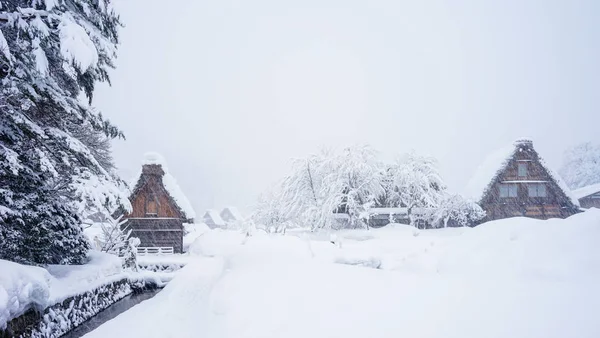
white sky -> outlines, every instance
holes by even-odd
[[[145,0],[113,0],[125,23],[116,70],[112,72],[112,88],[102,84],[96,91],[94,104],[126,133],[127,141],[114,142],[115,159],[125,180],[138,171],[145,151],[158,151],[166,157],[171,171],[200,215],[208,207],[235,205],[248,212],[258,194],[289,171],[290,159],[314,153],[322,146],[340,146],[369,142],[386,160],[412,149],[439,159],[441,171],[450,188],[460,192],[486,154],[522,136],[533,138],[535,147],[552,166],[559,166],[564,148],[582,141],[599,142],[600,104],[600,1],[460,1],[356,1],[342,0],[262,1],[178,1],[176,6],[167,1]]]

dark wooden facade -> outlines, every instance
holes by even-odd
[[[579,208],[558,182],[556,177],[547,169],[534,149],[531,141],[518,141],[515,145],[516,149],[504,168],[492,180],[491,184],[481,199],[480,204],[487,214],[485,221],[521,216],[540,219],[557,218],[564,218],[578,212]]]
[[[140,239],[140,247],[172,247],[174,253],[182,253],[183,249],[183,223],[189,221],[181,209],[175,202],[163,185],[162,177],[165,174],[160,164],[145,164],[142,169],[142,173],[130,197],[130,201],[132,206],[132,211],[123,215],[126,222],[123,226],[131,230],[131,236],[136,237]]]

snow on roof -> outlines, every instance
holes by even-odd
[[[568,186],[563,180],[560,175],[550,168],[546,163],[541,156],[538,155],[539,162],[553,179],[566,196],[568,197],[575,206],[579,207],[580,205],[578,198],[576,198],[572,191]]]
[[[513,145],[502,148],[490,155],[478,168],[467,185],[465,195],[476,202],[480,202],[487,193],[493,184],[496,177],[503,171],[504,171],[520,145],[525,145],[532,146],[532,140],[525,138],[521,138],[515,141]],[[571,201],[574,205],[579,206],[579,201],[573,194],[566,184],[558,174],[548,166],[541,156],[538,155],[539,162],[549,175],[557,184],[562,191]]]
[[[212,220],[212,224],[220,226],[222,226],[226,225],[226,224],[221,217],[217,211],[213,209],[208,209],[204,215],[203,217],[206,223],[209,224]]]
[[[476,202],[480,202],[483,197],[489,190],[496,176],[505,169],[510,160],[513,156],[516,150],[516,145],[510,145],[512,146],[504,147],[489,155],[481,165],[479,166],[467,185],[465,192],[466,197],[473,199]]]
[[[155,152],[148,152],[144,154],[144,158],[141,165],[149,165],[153,164],[160,165],[164,172],[162,179],[163,185],[168,193],[185,215],[186,218],[191,219],[196,217],[195,211],[186,196],[181,189],[176,180],[169,172],[166,162],[163,156]],[[135,178],[130,185],[131,187],[135,187],[141,176],[143,170],[140,170]]]
[[[167,171],[166,162],[166,161],[162,155],[156,152],[147,152],[144,154],[144,158],[142,162],[143,165],[152,164],[162,165],[163,170]]]
[[[192,219],[196,217],[195,212],[189,201],[185,195],[182,191],[174,177],[165,170],[165,174],[162,179],[166,190],[185,214],[188,219]]]
[[[239,221],[245,220],[244,219],[244,218],[237,208],[238,207],[228,206],[222,210],[221,215],[222,216],[228,211],[233,216],[234,220]]]
[[[573,195],[578,199],[580,199],[591,195],[600,192],[600,183],[595,183],[597,184],[592,184],[572,191]]]

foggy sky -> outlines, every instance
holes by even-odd
[[[126,26],[122,31],[117,69],[112,72],[112,88],[102,84],[95,92],[94,105],[126,132],[127,141],[114,142],[114,156],[123,178],[129,180],[138,169],[145,151],[159,151],[200,216],[206,208],[235,205],[248,212],[257,195],[288,172],[291,158],[306,156],[324,146],[343,146],[366,142],[379,150],[384,161],[411,149],[438,158],[442,175],[451,189],[460,192],[485,155],[521,137],[533,138],[534,146],[553,167],[559,166],[564,149],[583,140],[599,142],[600,70],[600,1],[430,1],[311,1],[197,1],[113,0]]]

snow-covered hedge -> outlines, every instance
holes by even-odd
[[[166,273],[172,273],[177,271],[184,267],[187,264],[183,263],[140,263],[142,264],[138,264],[138,268],[143,271],[157,272]]]
[[[95,315],[132,292],[128,278],[107,284],[85,293],[68,298],[61,302],[47,308],[42,312],[31,309],[22,315],[12,320],[7,323],[6,333],[10,336],[45,337],[54,337],[62,335]]]

